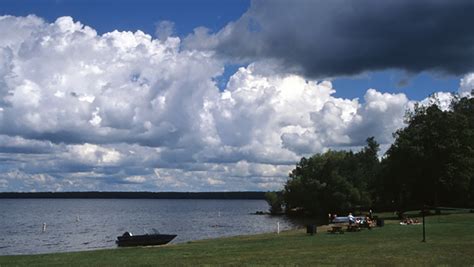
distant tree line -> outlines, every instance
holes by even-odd
[[[6,192],[0,193],[0,199],[11,198],[68,198],[73,199],[77,198],[86,199],[260,199],[264,199],[265,192],[252,191],[232,192],[107,192],[89,191],[87,192]]]
[[[424,206],[474,207],[474,98],[462,98],[455,96],[449,109],[443,112],[436,103],[428,106],[417,106],[406,114],[406,127],[394,133],[395,141],[380,161],[377,155],[380,146],[373,137],[368,138],[366,146],[360,152],[330,150],[324,153],[314,155],[308,158],[303,157],[291,172],[279,199],[273,196],[273,202],[280,200],[278,204],[273,203],[271,210],[279,210],[276,206],[281,205],[287,212],[298,211],[308,214],[346,213],[353,210],[375,208],[381,210],[397,210],[418,209]]]

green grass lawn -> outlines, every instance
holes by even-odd
[[[384,227],[341,234],[328,234],[323,226],[319,228],[315,236],[306,235],[304,229],[284,232],[277,235],[276,233],[198,241],[181,244],[158,247],[121,248],[83,252],[17,256],[0,256],[0,266],[135,266],[158,265],[164,266],[173,265],[312,265],[320,264],[329,265],[351,264],[356,265],[368,264],[375,265],[405,265],[409,264],[467,266],[474,266],[474,213],[433,216],[427,217],[426,233],[427,243],[422,242],[422,225],[399,226],[398,221],[386,221]]]

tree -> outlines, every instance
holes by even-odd
[[[271,214],[281,214],[283,210],[282,206],[283,204],[283,200],[280,192],[266,192],[265,194],[265,198],[270,207],[269,210]]]
[[[395,142],[391,145],[381,163],[378,157],[379,146],[373,137],[367,138],[367,144],[360,152],[344,151],[330,151],[307,158],[303,157],[290,174],[283,191],[284,204],[288,210],[297,208],[312,214],[325,214],[335,212],[347,212],[358,206],[367,207],[374,205],[379,208],[394,209],[401,211],[409,209],[417,209],[424,205],[470,207],[474,206],[474,98],[454,96],[449,110],[441,110],[437,101],[432,101],[430,106],[417,105],[412,111],[407,112],[406,119],[407,126],[394,133]]]
[[[380,189],[385,197],[385,204],[393,203],[397,209],[417,208],[423,205],[440,206],[438,205],[466,206],[473,202],[474,144],[474,100],[466,98],[454,98],[451,104],[451,109],[443,112],[436,103],[426,107],[416,106],[414,110],[407,114],[407,127],[398,131],[394,135],[396,139],[394,143],[387,152],[382,164],[381,176],[384,180]]]
[[[306,213],[315,214],[324,214],[336,212],[341,213],[349,212],[359,206],[368,207],[372,205],[371,193],[369,190],[379,167],[379,161],[377,155],[378,149],[378,145],[374,138],[367,139],[367,146],[359,152],[354,154],[352,151],[328,151],[322,154],[316,154],[308,159],[303,157],[289,175],[289,179],[286,184],[283,192],[284,200],[287,209],[303,209]]]

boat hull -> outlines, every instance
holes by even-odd
[[[146,246],[163,245],[168,243],[176,237],[177,235],[155,234],[151,234],[149,235],[126,236],[121,236],[117,237],[117,242],[116,240],[117,245],[121,247],[134,246]]]

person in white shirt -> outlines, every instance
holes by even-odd
[[[349,213],[348,217],[349,221],[350,224],[355,223],[355,219],[353,215],[351,214],[353,213]]]

